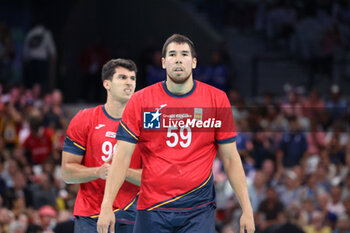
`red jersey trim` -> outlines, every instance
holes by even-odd
[[[147,211],[150,211],[163,205],[170,203],[179,199],[199,189],[206,185],[212,176],[212,171],[209,176],[202,184],[195,188],[185,193],[178,196],[174,197],[171,199],[167,201],[165,201],[152,207],[147,209]]]

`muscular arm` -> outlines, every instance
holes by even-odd
[[[231,142],[233,143],[219,144],[219,153],[222,161],[229,181],[232,187],[233,188],[241,206],[243,213],[241,219],[241,233],[244,228],[249,232],[247,233],[254,232],[254,222],[253,213],[251,205],[249,198],[247,186],[246,179],[242,164],[241,159],[236,147],[236,142]]]
[[[108,173],[108,169],[110,165],[106,163],[99,167],[87,167],[81,164],[83,157],[84,156],[77,155],[67,152],[63,151],[62,154],[62,177],[65,182],[70,184],[83,183],[98,179],[99,178],[106,179],[107,173]]]

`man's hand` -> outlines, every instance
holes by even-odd
[[[113,233],[114,233],[115,229],[115,216],[113,212],[112,208],[103,208],[102,206],[101,211],[97,224],[97,229],[98,233],[108,233],[108,227],[110,227],[110,232]]]
[[[240,219],[240,233],[245,233],[245,229],[247,233],[254,233],[255,231],[255,227],[253,214],[251,213],[246,213],[244,211]]]
[[[98,167],[96,172],[99,178],[104,179],[102,180],[106,180],[110,166],[110,164],[108,163],[104,163],[102,166]]]

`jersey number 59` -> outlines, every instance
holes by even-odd
[[[167,133],[167,138],[169,138],[169,140],[166,140],[166,144],[170,147],[174,147],[179,143],[180,145],[181,147],[185,148],[189,146],[191,142],[192,137],[191,128],[189,127],[181,127],[179,133],[173,131],[178,129],[178,127],[176,126],[171,126],[173,127],[169,127]],[[187,134],[184,133],[184,131],[186,128]],[[181,139],[179,142],[179,134]]]

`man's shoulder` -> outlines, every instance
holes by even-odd
[[[84,118],[94,116],[96,116],[97,112],[102,110],[102,105],[98,105],[98,106],[88,108],[84,108],[84,109],[78,111],[78,113],[74,116],[77,118]]]
[[[213,93],[213,94],[221,96],[226,96],[226,93],[223,91],[213,86],[197,80],[195,81],[198,88],[201,89],[205,90],[205,92]]]

